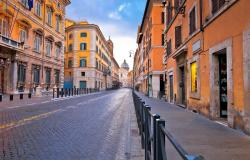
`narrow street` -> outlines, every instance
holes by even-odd
[[[129,159],[133,156],[140,159],[140,155],[131,155],[131,147],[136,145],[131,138],[130,132],[131,130],[131,117],[134,109],[132,104],[131,91],[127,89],[110,91],[64,100],[53,101],[45,104],[38,104],[34,106],[26,106],[10,109],[5,109],[0,112],[0,160],[7,160],[15,159],[26,160],[36,160],[40,159],[45,160],[78,160],[82,159],[95,160]],[[140,151],[136,151],[136,154],[140,154]],[[138,144],[139,147],[139,139]]]

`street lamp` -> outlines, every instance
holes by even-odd
[[[133,64],[133,91],[135,87],[135,83],[134,85],[135,82],[135,80],[134,73],[135,75],[135,70],[134,66],[135,62]],[[132,55],[135,55],[135,52],[132,50],[130,50],[129,53],[129,57],[132,58]]]

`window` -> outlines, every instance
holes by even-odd
[[[8,25],[8,21],[5,19],[0,19],[0,34],[7,37],[8,35],[9,30],[8,27],[9,29]]]
[[[161,15],[161,21],[163,25],[165,22],[165,12],[162,12]]]
[[[39,53],[40,53],[40,48],[41,40],[41,36],[37,34],[35,35],[35,39],[34,46],[35,44],[34,49],[34,50]]]
[[[46,42],[46,54],[47,56],[51,56],[52,44],[52,42],[48,40]]]
[[[36,66],[33,68],[33,81],[35,84],[39,84],[40,82],[40,68]]]
[[[49,6],[47,9],[47,22],[51,27],[52,25],[52,10]]]
[[[197,62],[196,61],[190,64],[191,70],[191,92],[197,92]]]
[[[172,6],[170,2],[167,8],[167,25],[169,25],[172,19]]]
[[[171,38],[167,43],[167,55],[170,55],[172,51],[171,42]]]
[[[68,49],[69,52],[71,52],[73,47],[72,48],[72,44],[69,44]]]
[[[214,14],[220,10],[225,4],[226,0],[212,0],[212,14]]]
[[[59,58],[61,50],[61,47],[58,45],[56,45],[56,58]]]
[[[59,70],[55,70],[55,83],[58,84],[59,84],[60,78],[60,71]]]
[[[190,35],[195,32],[196,28],[196,7],[194,7],[189,14],[189,31]]]
[[[50,84],[51,82],[51,69],[46,69],[45,73],[46,71],[45,76],[46,74],[46,81],[45,82],[46,84]]]
[[[36,1],[36,7],[35,14],[40,17],[41,17],[41,3],[38,1]]]
[[[85,43],[81,43],[80,46],[80,50],[86,50],[87,48],[87,44]]]
[[[162,34],[161,41],[162,46],[164,46],[164,34]]]
[[[86,67],[87,65],[87,63],[86,58],[81,58],[80,61],[80,67]]]
[[[68,68],[72,68],[73,64],[72,65],[72,60],[70,58],[68,61]]]
[[[85,32],[83,32],[79,35],[82,37],[87,37],[87,33]]]
[[[60,17],[58,16],[56,16],[56,31],[59,32],[60,32]]]
[[[181,4],[181,0],[175,0],[174,2],[175,14],[177,14],[179,10],[179,8]]]
[[[26,68],[23,64],[19,64],[18,67],[18,82],[20,83],[24,83],[26,78]]]
[[[27,31],[23,29],[21,29],[20,32],[20,42],[26,42],[27,36]]]
[[[29,8],[29,4],[28,0],[21,0],[21,3],[27,8]]]
[[[182,33],[181,35],[182,27],[181,26],[177,26],[176,28],[175,26],[175,48],[178,48],[182,43]]]
[[[81,76],[85,77],[83,76],[85,76],[85,72],[81,72]]]
[[[69,39],[72,39],[73,38],[73,34],[69,34]]]

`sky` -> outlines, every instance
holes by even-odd
[[[67,7],[66,12],[66,17],[73,20],[78,21],[87,21],[92,24],[98,24],[106,39],[108,40],[109,35],[114,44],[114,56],[120,66],[125,58],[132,70],[133,64],[133,55],[131,58],[129,55],[129,51],[135,51],[137,47],[136,40],[137,31],[138,27],[141,23],[146,3],[146,0],[71,0],[71,4]]]

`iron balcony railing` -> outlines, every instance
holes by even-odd
[[[139,132],[141,136],[141,145],[145,152],[145,160],[167,160],[167,156],[165,144],[165,138],[167,138],[173,146],[179,155],[183,160],[205,160],[202,156],[198,155],[191,155],[186,152],[182,146],[178,143],[174,137],[165,127],[165,121],[161,119],[160,120],[160,115],[151,113],[151,108],[147,105],[145,103],[134,91],[133,93],[133,97],[136,114],[138,126],[139,128]]]

